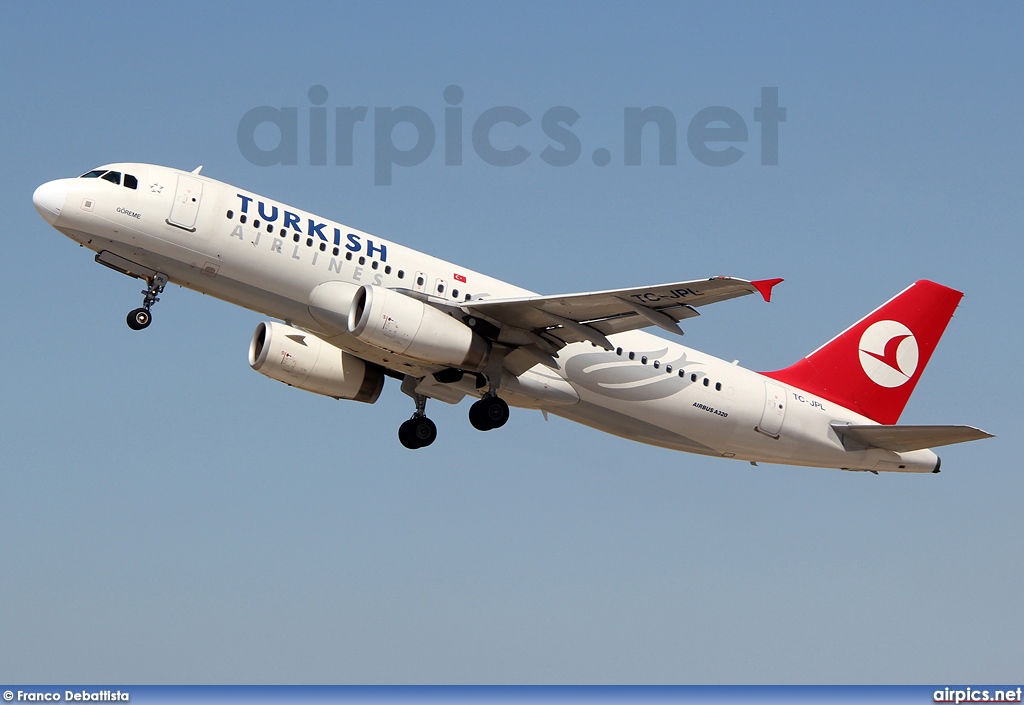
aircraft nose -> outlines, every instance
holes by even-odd
[[[36,209],[44,220],[51,225],[55,224],[63,209],[68,190],[68,186],[65,180],[55,180],[40,185],[33,194],[33,203]]]

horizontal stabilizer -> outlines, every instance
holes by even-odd
[[[856,444],[899,452],[905,452],[993,437],[993,435],[974,427],[963,425],[888,425],[860,424],[850,425],[839,423],[834,423],[830,425],[845,443],[851,441]]]

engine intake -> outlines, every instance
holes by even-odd
[[[360,340],[381,349],[421,361],[476,372],[483,370],[490,352],[490,345],[464,323],[429,305],[399,292],[373,285],[364,285],[355,295],[348,315],[348,330]]]
[[[307,332],[277,322],[261,322],[256,329],[249,348],[249,364],[255,370],[271,378],[297,388],[339,399],[347,399],[373,404],[378,398],[384,385],[384,376],[379,369]]]

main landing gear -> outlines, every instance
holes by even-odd
[[[133,330],[141,330],[147,328],[152,320],[151,307],[157,302],[167,283],[168,279],[166,275],[158,272],[151,279],[147,279],[148,284],[147,289],[141,292],[144,296],[143,306],[130,311],[126,319],[127,325]]]
[[[508,421],[510,414],[508,404],[494,393],[490,393],[474,403],[469,409],[469,419],[474,428],[483,431],[493,430],[502,426]]]
[[[414,391],[408,392],[414,399],[416,406],[416,411],[412,417],[399,426],[399,439],[403,446],[410,449],[416,449],[428,446],[436,440],[437,434],[437,428],[433,421],[425,416],[425,406],[427,397]],[[406,391],[407,384],[403,381],[403,391]],[[409,387],[415,387],[415,379]]]
[[[401,424],[398,433],[399,439],[403,446],[410,449],[422,448],[430,445],[436,440],[437,434],[436,424],[425,415],[426,396],[415,391],[420,380],[406,375],[402,385],[402,391],[415,400],[416,410],[412,417]],[[492,389],[482,398],[471,405],[469,412],[470,423],[478,430],[485,431],[501,428],[507,422],[510,414],[508,404]]]
[[[399,439],[403,446],[410,449],[416,449],[428,446],[433,443],[437,436],[437,428],[433,421],[424,416],[414,416],[408,420],[402,423],[399,428]]]

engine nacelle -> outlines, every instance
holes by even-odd
[[[384,377],[379,369],[307,332],[277,322],[261,322],[255,332],[249,348],[249,363],[253,369],[273,379],[301,389],[339,399],[347,399],[373,404],[383,389]]]
[[[348,330],[359,339],[378,348],[425,362],[478,372],[483,370],[490,352],[489,344],[464,323],[425,303],[396,291],[373,285],[363,285],[353,300],[348,319]]]

